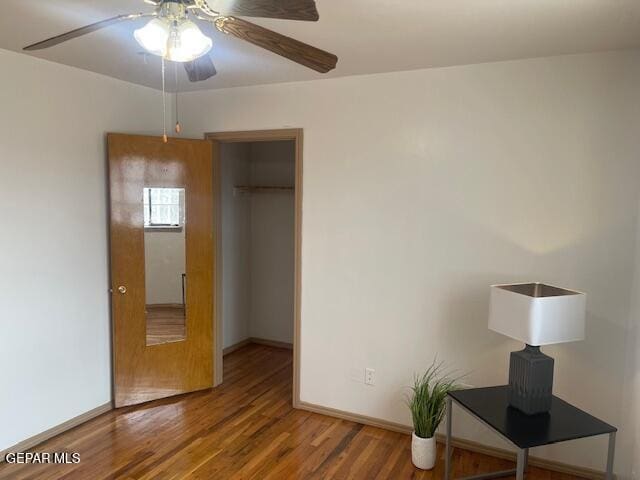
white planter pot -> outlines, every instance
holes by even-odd
[[[434,468],[436,461],[436,443],[435,438],[419,438],[414,432],[412,435],[412,463],[418,468],[424,470],[430,470]]]

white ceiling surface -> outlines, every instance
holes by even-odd
[[[207,25],[204,30],[214,37],[213,57],[219,75],[205,82],[189,85],[181,69],[181,90],[208,89],[316,79],[320,78],[396,71],[605,50],[635,48],[640,46],[640,0],[317,0],[320,22],[249,19],[264,26],[337,54],[340,60],[336,71],[322,75],[250,44],[222,34]],[[22,47],[77,27],[122,13],[149,11],[153,8],[139,0],[2,0],[0,21],[0,48],[19,51]],[[46,59],[155,88],[160,88],[160,63],[158,57],[145,58],[131,34],[144,19],[103,30],[33,54]]]

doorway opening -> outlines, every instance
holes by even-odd
[[[299,354],[301,210],[302,192],[302,131],[297,129],[250,132],[231,132],[206,134],[207,139],[217,140],[217,153],[214,157],[214,179],[216,214],[215,230],[216,248],[216,309],[214,317],[216,366],[215,385],[224,383],[223,372],[234,372],[223,368],[226,355],[233,364],[233,352],[249,348],[250,344],[264,345],[270,348],[291,351],[276,357],[289,364],[293,363],[293,407],[297,406],[299,398],[298,364]]]

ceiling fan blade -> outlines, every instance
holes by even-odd
[[[242,16],[271,18],[308,21],[319,21],[319,15],[316,6],[315,0],[217,0],[213,2],[215,9],[225,15],[237,15]]]
[[[220,17],[214,21],[216,26],[223,33],[229,34],[263,48],[321,73],[325,73],[335,68],[338,60],[337,56],[260,26],[236,17]]]
[[[131,14],[121,15],[107,19],[88,25],[70,31],[31,45],[24,47],[24,51],[31,51],[45,49],[75,38],[91,33],[100,29],[108,27],[123,21],[136,19],[145,16],[155,16],[155,14],[140,14]]]
[[[217,74],[215,67],[211,58],[208,54],[193,61],[184,63],[184,67],[191,82],[198,82],[206,80]]]

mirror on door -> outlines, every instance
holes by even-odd
[[[145,273],[145,286],[146,342],[147,346],[186,340],[186,290],[187,286],[186,263],[185,211],[186,207],[184,188],[160,188],[150,187],[143,190]]]

